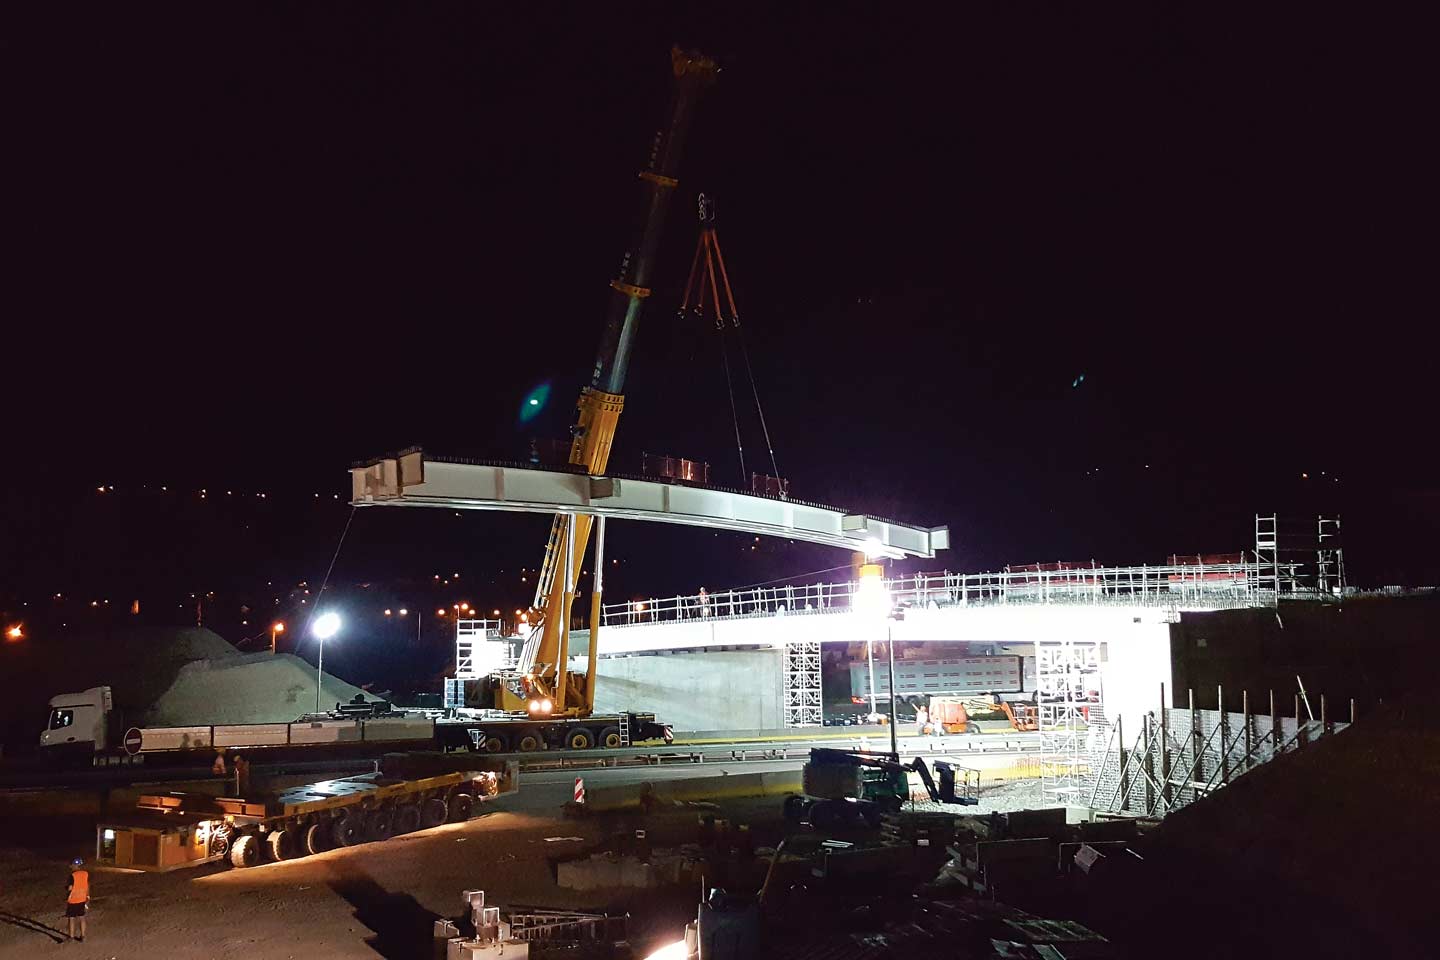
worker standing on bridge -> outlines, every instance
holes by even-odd
[[[67,887],[68,891],[66,913],[68,933],[71,938],[83,943],[86,935],[86,918],[90,896],[88,871],[84,869],[84,859],[77,858],[72,861],[70,878]],[[77,926],[79,931],[78,938],[76,934]]]
[[[701,586],[699,589],[697,598],[701,617],[704,618],[710,616],[710,598],[705,587]]]

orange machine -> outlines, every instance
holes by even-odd
[[[953,734],[979,732],[972,724],[971,714],[986,714],[1003,713],[1015,731],[1027,732],[1038,730],[1037,712],[1035,706],[1024,704],[1014,705],[1002,700],[998,705],[990,698],[930,697],[929,713],[931,721],[941,732]]]

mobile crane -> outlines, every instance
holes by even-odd
[[[541,738],[570,747],[597,745],[590,734],[576,735],[577,722],[593,718],[603,576],[604,517],[558,515],[554,518],[534,598],[535,621],[514,671],[502,671],[466,683],[465,706],[528,714],[530,721],[544,721]],[[676,174],[695,103],[719,72],[715,61],[698,53],[677,49],[671,49],[675,84],[666,128],[656,134],[647,167],[640,172],[643,216],[639,233],[622,262],[619,274],[612,282],[609,314],[589,383],[581,390],[569,454],[572,469],[603,477],[624,399],[624,385],[644,303],[651,293],[650,280],[667,212],[678,182]],[[568,671],[569,626],[577,581],[593,526],[596,536],[587,668],[583,676]],[[618,746],[601,737],[599,746]],[[640,721],[657,727],[647,714]]]

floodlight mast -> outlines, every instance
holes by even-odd
[[[649,285],[667,211],[678,181],[676,177],[693,110],[701,92],[713,82],[719,68],[713,59],[677,48],[671,50],[675,83],[667,126],[654,139],[647,167],[639,173],[643,194],[641,228],[613,282],[609,312],[589,385],[582,389],[569,457],[570,464],[596,477],[605,473],[618,419],[624,405],[623,389],[643,307],[651,291]],[[533,702],[551,701],[553,717],[583,717],[593,712],[601,599],[600,562],[592,588],[588,669],[583,677],[566,671],[571,608],[594,518],[587,516],[555,516],[532,603],[540,618],[525,644],[516,675],[494,675],[487,684],[494,709],[526,711]],[[603,522],[596,539],[603,540]]]

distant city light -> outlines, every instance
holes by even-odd
[[[6,629],[6,638],[11,641],[16,641],[22,639],[25,635],[21,624],[15,624]]]
[[[389,607],[384,610],[384,615],[388,617],[392,615],[392,611]]]
[[[404,608],[400,608],[399,615],[404,616],[408,615],[408,609]]]
[[[500,611],[499,609],[495,609],[492,611],[492,615],[497,617],[500,616]]]
[[[436,612],[437,616],[442,616],[442,617],[446,615],[446,611],[442,608],[438,608]]]

